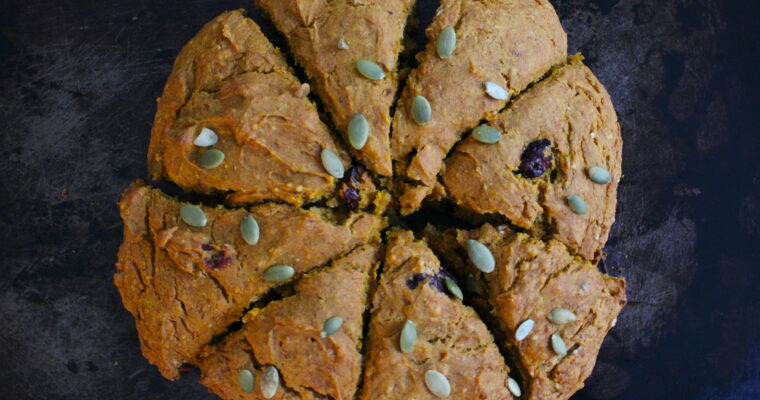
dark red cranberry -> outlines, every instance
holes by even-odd
[[[217,269],[224,268],[232,262],[232,257],[227,251],[225,247],[221,246],[216,246],[209,244],[204,244],[201,246],[204,251],[208,252],[208,257],[204,259],[204,263],[208,269]]]
[[[365,168],[360,165],[354,165],[349,170],[349,174],[347,174],[348,180],[346,183],[352,186],[357,186],[361,183],[362,177],[365,172]]]
[[[451,294],[446,289],[444,279],[448,278],[456,280],[449,272],[442,268],[434,275],[420,273],[416,273],[406,280],[406,284],[409,289],[412,290],[416,289],[420,284],[427,280],[429,284],[440,292],[449,295],[451,298]]]
[[[351,187],[346,187],[343,193],[343,197],[347,204],[350,209],[354,210],[358,209],[360,202],[361,198],[358,189]]]
[[[527,178],[536,178],[542,176],[551,167],[552,157],[552,153],[545,150],[549,147],[551,143],[548,139],[542,139],[530,143],[521,155],[521,164],[516,172]]]
[[[419,285],[419,284],[423,282],[427,279],[431,277],[430,275],[422,273],[416,273],[406,280],[406,284],[409,289],[412,290],[416,289]]]

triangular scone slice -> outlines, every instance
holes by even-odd
[[[405,24],[416,0],[336,0],[332,1],[314,0],[257,0],[256,4],[270,16],[274,23],[287,39],[295,59],[301,65],[316,87],[316,91],[331,114],[336,129],[347,135],[348,124],[356,114],[362,114],[369,124],[369,136],[365,145],[358,150],[352,147],[353,154],[369,168],[382,175],[390,176],[392,172],[389,138],[391,120],[390,110],[398,85],[396,70]],[[357,69],[358,60],[367,60],[378,64],[384,73],[384,78],[376,80],[366,78]]]
[[[427,49],[418,56],[420,65],[411,72],[395,112],[392,129],[392,152],[395,174],[401,178],[400,202],[404,215],[414,211],[433,188],[446,154],[468,129],[472,129],[483,119],[492,117],[506,105],[508,96],[518,93],[547,73],[552,66],[563,61],[566,56],[567,40],[557,15],[548,0],[501,0],[487,1],[465,0],[442,0],[436,16],[427,30],[429,41]],[[437,42],[442,30],[452,26],[456,34],[456,48],[448,58],[442,59],[437,52]],[[430,103],[431,117],[427,123],[421,124],[416,121],[412,112],[413,99],[421,95]],[[501,87],[501,92],[491,84]]]
[[[340,221],[328,210],[305,210],[292,206],[269,203],[245,209],[198,207],[207,221],[203,227],[190,226],[180,215],[180,208],[186,205],[138,182],[126,190],[119,205],[124,223],[124,241],[119,251],[115,284],[119,288],[125,308],[135,316],[143,354],[168,379],[179,377],[178,367],[194,359],[203,346],[209,343],[214,336],[225,332],[229,324],[238,320],[246,307],[286,279],[273,279],[264,273],[272,266],[287,265],[293,268],[292,280],[377,236],[385,221],[377,216],[359,212],[352,213]],[[257,221],[260,233],[258,243],[251,245],[241,235],[241,223],[246,216],[252,216]]]
[[[412,232],[393,232],[389,238],[383,270],[379,286],[374,295],[368,336],[363,388],[359,397],[366,400],[383,399],[432,399],[436,397],[426,383],[426,375],[442,374],[450,385],[450,399],[512,399],[507,386],[509,370],[491,335],[474,310],[466,306],[447,289],[446,279],[453,279],[440,265],[439,261],[423,241],[415,241]],[[405,354],[400,348],[400,336],[408,320],[416,329],[416,338],[410,351]]]
[[[160,98],[152,132],[148,158],[151,175],[155,179],[167,178],[186,190],[204,193],[225,193],[229,204],[239,205],[264,200],[279,200],[298,205],[327,197],[335,191],[335,178],[326,171],[321,160],[322,149],[329,149],[338,155],[345,168],[350,164],[349,156],[334,139],[320,119],[316,108],[306,96],[309,87],[301,84],[287,66],[285,59],[262,34],[258,26],[239,11],[230,11],[221,15],[206,25],[180,52]]]
[[[267,367],[274,366],[281,380],[274,398],[314,399],[321,398],[349,400],[354,398],[361,371],[361,343],[363,328],[363,316],[367,307],[369,294],[379,260],[378,244],[368,244],[337,260],[328,267],[311,271],[295,284],[292,294],[283,299],[252,310],[246,315],[242,329],[233,333],[219,344],[208,348],[207,355],[198,362],[202,373],[201,383],[225,400],[263,398],[262,374]],[[249,371],[256,379],[253,392],[246,392],[239,382],[241,372],[246,375]],[[335,331],[324,331],[326,321],[338,317],[343,321]]]
[[[481,214],[500,214],[516,225],[533,231],[534,235],[558,240],[568,246],[572,252],[591,260],[600,256],[615,216],[617,186],[621,175],[622,140],[618,121],[608,93],[590,70],[576,58],[522,95],[506,110],[488,124],[503,133],[501,139],[492,145],[480,142],[471,135],[456,146],[454,152],[446,161],[446,171],[442,178],[447,192],[458,205]],[[569,196],[581,196],[587,206],[587,212],[579,214],[572,210],[568,201]],[[593,173],[606,172],[601,181]]]
[[[494,320],[499,324],[505,344],[522,376],[524,398],[539,400],[566,400],[584,386],[584,380],[591,374],[604,338],[614,324],[619,313],[626,302],[625,280],[601,273],[589,262],[570,255],[564,245],[556,241],[543,242],[521,233],[513,233],[504,227],[496,228],[487,224],[474,231],[451,231],[441,234],[429,229],[428,236],[434,248],[462,274],[471,275],[480,286],[483,301],[475,301],[490,311]],[[495,260],[495,269],[489,273],[483,273],[467,260],[464,249],[469,239],[477,240],[489,249]],[[557,334],[567,351],[564,357],[554,349],[552,336]]]

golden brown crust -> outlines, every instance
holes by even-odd
[[[238,371],[243,368],[250,369],[259,378],[264,366],[273,365],[278,369],[283,383],[282,398],[314,399],[323,396],[338,400],[352,399],[356,391],[361,369],[361,339],[364,313],[369,295],[369,288],[379,261],[377,244],[368,244],[337,260],[328,267],[307,273],[295,286],[293,295],[251,311],[246,315],[244,327],[220,344],[209,349],[209,357],[199,362],[203,374],[202,383],[225,400],[260,398],[260,383],[251,395],[243,393],[236,382]],[[322,338],[321,333],[324,321],[337,316],[343,318],[343,323],[335,334]]]
[[[389,139],[390,121],[390,109],[398,85],[396,69],[406,20],[414,4],[415,0],[361,0],[259,0],[255,3],[270,16],[274,23],[287,39],[294,57],[314,83],[317,92],[329,111],[336,129],[345,134],[349,122],[355,114],[361,113],[369,120],[370,136],[365,146],[360,150],[352,150],[353,155],[376,173],[388,176],[392,174]],[[380,65],[386,73],[385,79],[376,81],[366,79],[357,72],[355,65],[359,59],[370,60]],[[338,47],[342,39],[349,48],[343,49]]]
[[[443,0],[436,16],[427,31],[429,42],[426,50],[417,56],[421,64],[410,74],[395,113],[393,122],[392,149],[396,175],[405,180],[399,189],[402,193],[399,199],[404,214],[414,211],[431,191],[442,166],[443,159],[464,132],[474,127],[480,120],[494,116],[506,104],[506,100],[496,100],[486,94],[484,87],[486,81],[496,82],[513,95],[520,92],[566,57],[566,36],[550,3],[546,0]],[[454,26],[457,36],[456,49],[451,57],[444,59],[438,57],[435,45],[440,31],[447,26]],[[426,97],[432,107],[432,118],[426,125],[419,125],[412,119],[410,110],[412,99],[419,94]]]
[[[291,265],[295,270],[295,277],[376,237],[384,225],[383,218],[357,211],[338,223],[332,212],[325,210],[304,210],[287,205],[267,204],[252,207],[248,210],[201,207],[209,221],[204,228],[190,227],[179,218],[180,203],[139,182],[126,190],[120,205],[124,224],[124,242],[120,250],[114,279],[126,308],[135,316],[144,354],[168,379],[175,379],[182,364],[193,360],[200,350],[213,336],[224,332],[228,325],[236,320],[247,306],[276,285],[263,279],[263,272],[271,266],[281,264]],[[247,215],[254,215],[260,227],[260,239],[256,245],[247,245],[240,233],[240,220]]]
[[[579,62],[574,62],[557,70],[548,78],[526,92],[489,124],[502,132],[502,139],[495,144],[483,144],[471,136],[460,143],[446,162],[446,170],[443,179],[447,192],[456,203],[478,213],[499,213],[519,227],[530,229],[539,237],[546,236],[564,243],[575,253],[592,260],[600,256],[614,218],[618,183],[621,175],[622,141],[616,115],[608,93],[589,69]],[[526,178],[517,173],[523,151],[529,143],[548,138],[553,154],[553,171],[548,171],[538,178]],[[592,182],[588,176],[588,168],[601,165],[611,173],[611,183],[602,185]],[[567,197],[571,195],[580,195],[589,207],[585,215],[577,215],[568,207]]]
[[[512,399],[506,385],[508,369],[488,330],[473,310],[441,290],[441,267],[438,260],[424,242],[416,241],[410,231],[392,233],[389,238],[385,261],[379,286],[374,296],[369,329],[363,387],[360,398],[367,400],[420,399],[435,398],[426,386],[424,377],[427,370],[434,369],[445,375],[450,382],[452,399]],[[399,347],[400,331],[406,320],[412,320],[417,329],[417,341],[411,352],[404,354]],[[410,287],[408,281],[416,274],[427,274],[427,279],[417,279],[416,287]]]
[[[302,86],[289,69],[284,58],[263,35],[256,24],[238,11],[225,12],[208,24],[185,46],[179,55],[159,101],[149,149],[149,168],[154,179],[167,178],[186,190],[204,193],[228,193],[228,203],[238,205],[272,199],[285,201],[298,205],[327,197],[335,191],[335,180],[322,166],[320,155],[325,147],[340,155],[345,167],[351,161],[320,120],[316,108],[303,94]],[[225,155],[224,162],[216,168],[206,169],[199,165],[199,155],[211,148],[221,150]],[[218,133],[219,142],[211,147],[196,146],[193,142],[204,127]]]
[[[451,231],[441,234],[429,229],[428,236],[436,249],[462,274],[471,274],[483,283],[485,303],[476,301],[490,311],[505,338],[505,343],[523,378],[523,388],[527,399],[546,400],[565,400],[582,387],[584,380],[591,374],[601,345],[626,301],[625,280],[600,273],[593,264],[570,255],[564,245],[556,241],[542,242],[521,233],[515,233],[486,224],[476,231]],[[478,240],[490,249],[497,264],[493,273],[485,274],[473,267],[461,254],[468,238]],[[562,325],[552,324],[547,315],[556,308],[564,308],[573,312],[578,320]],[[552,349],[550,335],[559,333],[569,351],[565,357],[558,356]],[[517,342],[515,335],[518,325],[531,318],[536,324],[526,339]]]

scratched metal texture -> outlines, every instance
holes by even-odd
[[[609,272],[627,277],[629,303],[604,345],[595,372],[575,399],[760,399],[760,200],[759,123],[760,85],[755,61],[760,54],[760,7],[756,1],[680,0],[555,0],[556,7],[569,36],[570,50],[584,52],[588,63],[610,91],[620,117],[624,139],[624,178],[620,187],[618,217],[607,248]],[[136,178],[146,177],[146,151],[155,104],[179,48],[205,23],[225,9],[252,8],[249,1],[198,0],[164,1],[4,0],[0,8],[0,261],[0,399],[214,399],[198,382],[197,370],[174,382],[163,380],[141,355],[132,317],[123,309],[111,278],[122,229],[115,204],[121,191]],[[429,20],[436,2],[421,0],[418,11],[422,22]]]

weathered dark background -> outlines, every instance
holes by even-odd
[[[595,373],[576,399],[760,399],[760,157],[760,87],[756,61],[760,56],[760,4],[745,0],[555,0],[555,5],[568,32],[571,51],[580,51],[609,90],[619,113],[625,141],[624,170],[617,221],[608,248],[608,268],[628,278],[630,303],[605,343]],[[252,7],[247,1],[197,0],[169,1],[4,0],[0,6],[0,265],[0,399],[213,399],[197,381],[197,371],[176,382],[165,381],[141,356],[132,318],[122,307],[111,277],[122,229],[115,205],[121,190],[137,177],[146,177],[145,155],[155,104],[178,50],[201,26],[225,9]],[[429,19],[435,2],[419,0],[422,20]]]

